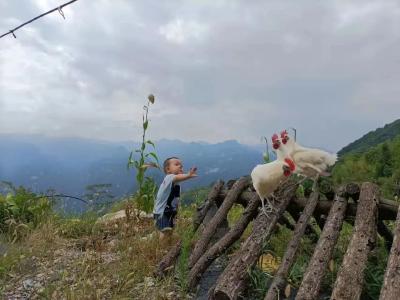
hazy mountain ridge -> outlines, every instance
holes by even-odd
[[[134,171],[126,168],[127,160],[131,150],[139,145],[133,142],[127,142],[115,143],[75,138],[50,138],[39,136],[0,136],[0,180],[10,181],[16,185],[23,185],[39,192],[43,192],[49,188],[53,188],[60,192],[76,195],[83,195],[86,185],[101,183],[109,183],[113,185],[112,192],[116,197],[132,192],[135,188],[135,180]],[[199,177],[184,183],[184,189],[208,185],[214,181],[221,178],[226,180],[248,174],[255,165],[262,162],[261,151],[233,140],[212,144],[201,142],[192,142],[188,143],[177,140],[161,140],[156,142],[156,149],[161,163],[166,157],[177,156],[181,158],[185,169],[197,165]],[[150,174],[160,183],[164,175],[161,171],[151,170]]]

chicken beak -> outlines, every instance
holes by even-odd
[[[291,170],[291,168],[287,165],[283,165],[282,169],[283,169],[284,172],[290,172]]]

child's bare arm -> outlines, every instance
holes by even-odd
[[[187,174],[178,174],[174,176],[173,182],[178,182],[186,180],[192,178],[197,177],[196,170],[197,172],[197,168],[196,167],[192,167]]]

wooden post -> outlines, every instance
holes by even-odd
[[[168,252],[158,264],[153,274],[157,277],[161,277],[165,275],[166,271],[174,264],[181,251],[182,243],[181,241],[178,241],[176,245],[169,250]]]
[[[395,201],[381,198],[378,204],[379,214],[379,218],[382,220],[396,220],[397,212],[399,207],[399,203]],[[322,201],[322,200],[318,202],[314,215],[317,216],[322,215],[320,214],[327,215],[331,208],[333,201]],[[288,208],[288,210],[303,208],[306,206],[308,199],[303,197],[293,197],[293,198]],[[255,192],[244,191],[241,195],[237,201],[237,203],[248,203],[252,197]],[[349,203],[346,212],[346,216],[356,216],[357,204],[353,203]],[[225,196],[227,192],[226,190],[222,190],[219,198]],[[347,197],[347,191],[342,197]]]
[[[336,242],[339,236],[341,227],[344,219],[347,204],[347,200],[344,196],[344,189],[343,185],[337,192],[330,211],[327,220],[307,269],[304,275],[295,300],[312,300],[317,299],[322,281],[329,261],[330,261]]]
[[[195,247],[190,257],[189,262],[189,268],[192,268],[193,266],[205,251],[214,233],[218,226],[226,217],[230,209],[242,192],[249,184],[248,178],[241,178],[235,183],[233,187],[228,193],[224,201],[214,216],[211,220],[205,227],[199,239],[196,243]]]
[[[208,211],[215,201],[220,193],[224,185],[224,183],[222,180],[218,180],[214,185],[212,189],[208,195],[207,199],[199,209],[196,214],[194,218],[193,225],[193,229],[195,232],[202,222]]]
[[[287,277],[292,266],[295,261],[297,251],[300,245],[301,241],[306,229],[308,223],[317,204],[319,197],[319,190],[317,184],[317,180],[314,183],[313,191],[307,204],[297,223],[292,237],[287,247],[287,249],[282,259],[282,261],[272,283],[264,300],[271,300],[280,299],[280,292],[286,287]]]
[[[400,208],[399,208],[397,216],[395,231],[394,241],[393,241],[384,277],[383,287],[382,287],[380,296],[379,300],[396,300],[400,299],[400,271],[399,273],[400,267]]]
[[[363,183],[361,189],[358,206],[353,234],[337,276],[331,298],[332,300],[347,299],[360,299],[365,270],[369,254],[376,244],[377,210],[377,205],[379,197],[379,189],[377,185],[370,183]]]
[[[207,197],[207,199],[201,209],[197,213],[193,222],[193,231],[196,232],[204,219],[209,212],[211,207],[215,204],[215,199],[217,198],[223,187],[224,183],[222,180],[218,180],[214,185]],[[182,241],[178,241],[178,243],[173,247],[167,253],[158,264],[153,274],[157,277],[161,277],[165,275],[166,271],[172,266],[173,266],[176,260],[180,253],[182,245]]]
[[[252,232],[236,254],[230,261],[228,265],[218,279],[214,292],[215,299],[237,299],[238,297],[244,290],[248,279],[248,269],[256,263],[262,251],[262,245],[270,236],[279,218],[283,213],[294,194],[297,188],[297,184],[294,184],[292,180],[286,183],[279,192],[276,192],[276,201],[272,201],[276,211],[266,214],[261,211],[253,223],[253,228]]]
[[[239,239],[251,220],[256,216],[258,211],[257,209],[261,203],[259,198],[256,193],[253,198],[248,205],[240,218],[225,236],[223,237],[203,254],[190,271],[188,277],[188,285],[190,290],[194,289],[200,279],[202,275],[215,259],[231,246],[235,241]]]

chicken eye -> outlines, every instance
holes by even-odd
[[[279,142],[275,142],[273,145],[273,147],[275,150],[279,148],[280,147],[280,143]]]

